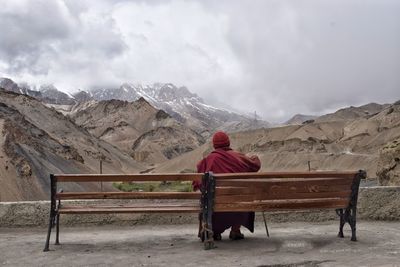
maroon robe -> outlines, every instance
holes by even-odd
[[[229,148],[218,148],[212,152],[205,158],[198,163],[197,168],[198,173],[202,173],[210,171],[214,173],[229,173],[252,172],[257,172],[260,168],[261,164],[259,159],[255,156],[250,158],[238,152],[236,152]],[[254,222],[255,212],[217,212],[213,214],[212,222],[213,232],[218,235],[231,226],[242,225],[249,229],[252,233],[254,230]],[[194,190],[200,189],[201,181],[194,181],[193,186]]]

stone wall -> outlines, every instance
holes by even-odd
[[[396,186],[378,186],[376,187],[370,187],[360,188],[358,210],[358,219],[365,220],[400,220],[400,187]],[[197,223],[197,214],[120,214],[114,215],[110,214],[102,215],[61,215],[61,224],[71,226],[80,225],[101,225],[105,224],[126,225],[151,224],[151,225],[164,224],[174,224]],[[49,207],[49,201],[33,201],[31,202],[0,202],[0,227],[9,227],[32,226],[44,227],[48,225]],[[309,221],[324,221],[337,219],[336,213],[332,210],[323,210],[325,211],[302,212],[289,212],[265,213],[268,222]],[[257,220],[262,222],[262,214],[257,212]],[[81,203],[94,203],[97,201],[78,201]]]

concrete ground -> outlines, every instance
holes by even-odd
[[[336,237],[338,225],[337,221],[320,223],[295,222],[291,223],[270,223],[269,227],[271,238],[266,237],[264,226],[260,224],[256,226],[256,230],[254,234],[244,231],[246,239],[238,241],[230,241],[227,237],[228,232],[223,234],[223,240],[217,243],[218,248],[206,251],[196,236],[197,225],[153,225],[129,226],[62,227],[60,236],[61,246],[51,245],[51,252],[42,252],[46,235],[46,228],[0,228],[0,265],[5,266],[197,266],[341,266],[400,266],[400,222],[370,222],[362,221],[358,222],[358,242],[351,242],[349,237],[350,232],[347,224],[344,239]]]

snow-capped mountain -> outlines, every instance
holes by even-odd
[[[51,104],[66,105],[72,105],[77,103],[74,96],[71,95],[60,91],[53,85],[43,85],[38,89],[41,94],[44,102]]]
[[[19,85],[17,84],[12,80],[8,78],[0,78],[0,87],[6,89],[7,91],[11,91],[17,93],[27,95],[32,97],[41,99],[43,97],[42,96],[41,92],[33,90],[27,85],[25,84]]]
[[[0,78],[0,87],[5,89],[9,91],[11,91],[17,93],[23,93],[15,82],[10,79],[6,78]]]
[[[42,85],[38,90],[34,90],[32,87],[25,83],[21,84],[17,84],[12,80],[8,78],[0,78],[0,87],[13,92],[30,96],[40,100],[45,103],[51,104],[64,105],[72,105],[78,102],[75,97],[66,93],[60,91],[53,85]]]
[[[201,131],[209,132],[218,128],[223,130],[225,125],[232,125],[232,123],[241,123],[242,127],[239,130],[249,129],[255,126],[252,119],[246,116],[220,108],[214,107],[205,103],[203,99],[196,94],[192,93],[185,87],[177,87],[170,83],[163,84],[157,83],[150,85],[135,84],[129,83],[125,83],[118,88],[112,89],[94,89],[90,91],[91,96],[97,100],[102,100],[117,99],[129,101],[133,101],[143,97],[158,109],[162,109],[178,120],[192,128]],[[257,127],[265,127],[269,126],[268,122],[258,121]]]

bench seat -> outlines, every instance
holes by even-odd
[[[60,207],[58,211],[59,214],[97,214],[120,213],[186,213],[184,212],[191,213],[200,212],[200,208],[198,204],[196,205],[172,205],[158,204],[156,205],[151,205],[91,205],[77,206],[79,205],[64,206]]]

